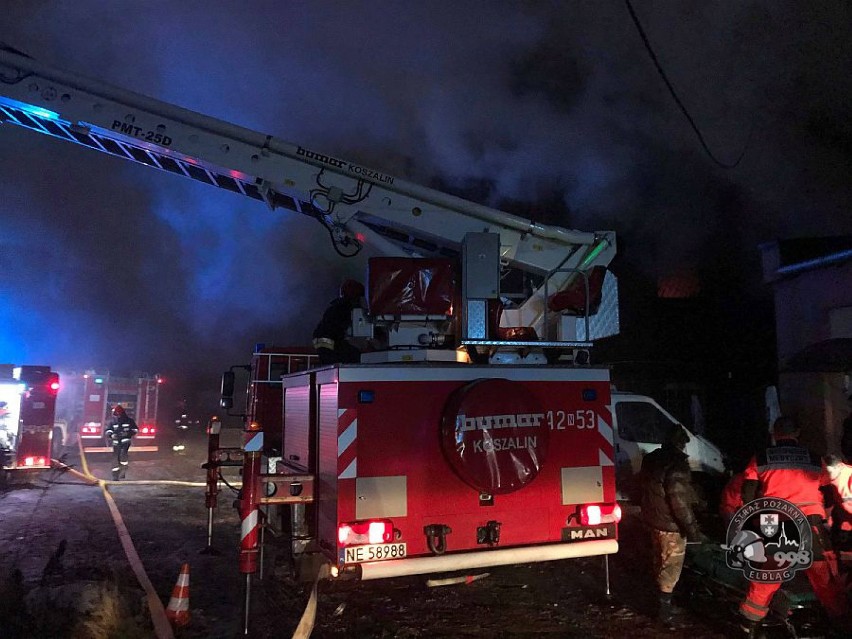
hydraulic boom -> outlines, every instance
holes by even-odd
[[[560,290],[580,273],[609,263],[616,253],[614,232],[584,232],[545,225],[417,185],[373,169],[123,89],[43,64],[16,50],[0,45],[0,122],[17,125],[265,202],[271,208],[286,208],[315,218],[327,229],[338,254],[352,256],[368,243],[387,256],[445,257],[459,255],[466,233],[499,233],[499,257],[502,267],[517,269],[531,276],[533,294],[518,304],[521,325],[537,327],[540,338],[547,339],[545,294]],[[594,330],[586,339],[603,336]]]

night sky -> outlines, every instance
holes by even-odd
[[[425,1],[421,2],[158,0],[3,0],[0,40],[42,61],[396,175],[556,225],[585,230],[615,229],[624,245],[623,265],[654,279],[689,269],[711,279],[717,265],[735,260],[748,295],[761,289],[758,244],[778,238],[852,233],[852,6],[846,1],[759,0],[632,3],[663,70],[706,141],[707,153],[655,69],[624,2]],[[303,344],[343,276],[364,276],[364,259],[345,260],[334,253],[322,228],[313,221],[235,195],[8,125],[0,130],[0,361],[51,364],[54,368],[143,370],[165,374],[181,388],[215,391],[221,370],[246,361],[254,343]]]

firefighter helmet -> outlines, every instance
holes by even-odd
[[[340,297],[346,299],[356,300],[363,296],[365,292],[363,284],[353,279],[347,279],[342,282],[340,289]]]
[[[119,416],[124,414],[125,412],[124,408],[119,404],[118,404],[114,407],[113,411],[113,415],[115,416]]]

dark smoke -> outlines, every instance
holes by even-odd
[[[589,230],[614,228],[622,237],[626,266],[654,278],[684,269],[737,271],[743,283],[759,290],[758,243],[778,237],[851,233],[849,164],[852,157],[850,5],[840,0],[809,4],[791,0],[684,3],[633,3],[660,61],[717,158],[730,162],[746,149],[738,168],[723,170],[702,150],[643,49],[624,3],[492,2],[217,2],[153,0],[143,3],[5,1],[0,21],[0,40],[44,61],[424,183],[555,224]],[[334,254],[323,231],[307,220],[146,169],[2,125],[0,132],[0,322],[0,360],[44,361],[55,366],[148,369],[211,388],[221,368],[245,361],[254,341],[302,345],[342,276],[363,274],[364,261],[345,262]]]

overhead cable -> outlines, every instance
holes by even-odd
[[[673,86],[663,70],[634,9],[630,0],[625,0],[629,12],[633,22],[658,73],[666,85],[672,97],[686,118],[704,150],[714,163],[723,168],[729,169],[734,168],[738,165],[744,156],[745,152],[748,147],[748,140],[734,163],[726,163],[718,160],[708,146],[702,134],[694,120],[677,94]],[[748,134],[750,139],[751,133]]]

